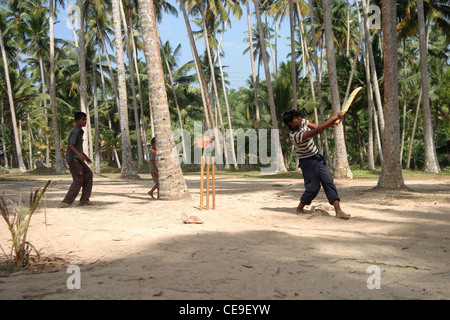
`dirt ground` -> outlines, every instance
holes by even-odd
[[[371,179],[336,180],[343,210],[352,216],[350,220],[335,219],[333,209],[326,215],[310,207],[310,214],[299,216],[294,212],[304,188],[302,179],[276,179],[216,177],[216,210],[199,210],[199,176],[193,175],[185,176],[192,199],[187,201],[159,201],[150,199],[147,192],[152,185],[151,177],[144,175],[142,180],[132,181],[95,177],[91,200],[96,204],[91,207],[74,205],[63,209],[58,207],[72,180],[68,175],[51,189],[32,219],[27,239],[39,250],[42,258],[61,263],[53,266],[48,262],[44,271],[32,269],[12,273],[0,271],[0,299],[158,299],[165,300],[248,299],[267,300],[352,299],[450,299],[450,177],[443,176],[425,181],[405,180],[409,189],[384,192],[373,189],[378,181]],[[44,180],[28,181],[0,181],[1,192],[7,201],[28,200],[30,190],[39,187]],[[0,246],[9,253],[9,233],[2,219],[0,225]],[[68,265],[79,266],[80,289],[70,289],[67,282],[76,283]],[[204,224],[185,224],[182,220],[182,213],[199,217]],[[312,206],[329,206],[322,189]]]

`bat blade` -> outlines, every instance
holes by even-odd
[[[348,110],[352,102],[357,94],[362,88],[363,87],[357,87],[357,88],[353,90],[348,99],[347,99],[341,112],[345,115],[345,114]]]

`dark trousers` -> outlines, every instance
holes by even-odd
[[[87,164],[83,162],[76,160],[72,160],[69,164],[70,171],[72,175],[73,181],[63,201],[70,204],[74,202],[79,193],[80,189],[82,189],[82,193],[81,195],[80,202],[85,202],[89,201],[92,189],[93,181],[93,174],[91,170]]]
[[[316,155],[303,159],[299,159],[299,166],[301,169],[304,177],[305,191],[301,197],[301,202],[306,205],[309,205],[317,195],[322,185],[330,205],[336,200],[340,200],[330,171],[322,155],[316,153]]]

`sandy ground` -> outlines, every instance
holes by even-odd
[[[73,206],[63,209],[57,207],[72,181],[69,175],[51,190],[32,219],[28,239],[40,252],[41,257],[64,259],[66,265],[46,266],[45,271],[25,270],[13,273],[0,272],[0,299],[160,299],[164,300],[245,299],[271,300],[320,299],[450,299],[450,178],[446,177],[425,181],[405,181],[410,190],[383,192],[374,190],[377,180],[335,180],[342,202],[342,209],[353,216],[347,221],[336,219],[332,210],[325,216],[310,208],[311,214],[299,216],[294,214],[300,196],[304,189],[302,179],[241,179],[219,176],[216,180],[216,210],[199,210],[199,176],[186,176],[192,201],[152,201],[147,194],[152,184],[149,175],[138,181],[126,181],[95,177],[92,200],[96,204],[91,207]],[[30,190],[40,186],[42,181],[0,181],[0,188],[6,200],[28,199]],[[80,267],[80,289],[69,289],[66,282],[76,283],[67,269],[69,264]],[[0,220],[0,245],[8,252],[8,233],[5,222]],[[184,224],[181,218],[182,213],[198,216],[204,224]],[[313,205],[328,205],[322,189]],[[376,287],[377,269],[380,287]]]

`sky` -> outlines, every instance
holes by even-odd
[[[236,89],[242,86],[248,87],[247,82],[252,73],[251,66],[250,57],[248,53],[244,55],[243,52],[250,45],[243,40],[248,37],[247,33],[248,29],[246,13],[247,14],[245,6],[240,21],[231,16],[231,27],[227,27],[227,30],[223,36],[222,45],[225,55],[221,60],[224,70],[228,75],[227,79],[231,84],[227,87]],[[158,26],[163,43],[168,40],[174,49],[180,43],[182,46],[182,56],[180,65],[193,60],[188,37],[183,16],[180,11],[178,18],[166,15]],[[280,36],[278,40],[278,65],[282,61],[286,61],[286,55],[290,52],[290,48],[288,47],[289,25],[285,23],[277,30]],[[196,42],[199,54],[203,54],[204,50],[204,38]],[[175,0],[169,0],[168,2],[178,9],[179,7]],[[256,22],[256,18],[252,15],[251,20],[252,27]],[[197,30],[195,25],[191,22],[191,29]],[[254,7],[251,3],[250,10],[254,12]],[[272,61],[269,65],[272,73]],[[260,77],[264,77],[262,69]]]
[[[231,27],[227,27],[227,30],[223,36],[222,45],[225,55],[221,60],[224,70],[228,75],[227,79],[229,82],[228,89],[237,89],[242,86],[247,87],[247,81],[251,74],[251,66],[249,54],[242,54],[249,44],[243,41],[248,36],[246,32],[248,29],[247,24],[246,9],[244,6],[243,11],[243,15],[239,21],[233,17],[231,19]],[[179,62],[180,66],[188,62],[193,60],[185,23],[181,11],[177,17],[165,14],[161,22],[158,26],[161,37],[163,42],[169,41],[173,50],[181,43],[181,54]],[[288,36],[289,36],[289,24],[285,23],[280,27],[278,27],[278,66],[282,61],[286,61],[286,56],[290,52]],[[58,19],[59,23],[55,24],[55,37],[74,41],[73,34],[67,23],[67,13],[68,9],[66,5],[65,9],[59,7]],[[204,50],[204,38],[196,42],[199,54],[203,54]],[[176,0],[169,0],[167,1],[179,11],[179,6]],[[252,25],[256,24],[256,18],[252,16],[251,21]],[[197,27],[191,22],[191,28],[197,31]],[[252,4],[249,9],[253,12],[254,8]],[[272,63],[270,63],[270,68],[272,73]]]

